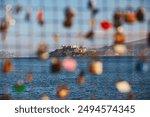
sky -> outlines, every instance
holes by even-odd
[[[77,35],[81,34],[83,35],[87,33],[90,29],[89,27],[90,11],[87,7],[88,0],[0,0],[0,22],[5,15],[5,6],[9,4],[12,5],[12,17],[16,20],[16,24],[10,27],[7,37],[6,41],[4,42],[0,38],[0,50],[6,50],[11,51],[15,53],[18,53],[23,56],[28,56],[32,54],[36,51],[37,47],[40,43],[47,43],[50,47],[50,52],[57,48],[54,45],[53,34],[57,32],[60,35],[59,40],[59,48],[63,45],[76,44],[85,46],[91,48],[95,47],[96,48],[102,47],[106,45],[110,45],[113,43],[113,39],[114,29],[111,29],[105,33],[100,26],[100,22],[104,20],[108,20],[108,21],[112,22],[112,16],[116,8],[126,9],[129,5],[135,10],[142,6],[146,7],[146,22],[142,23],[142,24],[137,22],[132,25],[123,24],[124,32],[127,36],[127,41],[132,41],[142,39],[146,37],[145,32],[146,34],[147,28],[147,21],[149,18],[150,5],[150,0],[95,0],[95,5],[100,11],[96,17],[96,28],[95,26],[96,36],[94,41],[84,39],[80,39]],[[63,22],[65,18],[64,15],[64,11],[66,7],[70,7],[76,9],[76,14],[74,18],[74,23],[71,29],[67,29],[63,26]],[[36,20],[37,9],[43,9],[45,21],[45,25],[41,27]],[[27,8],[31,9],[31,21],[27,23],[24,19]],[[14,13],[15,5],[16,7],[19,3],[22,7],[22,11],[18,14]]]

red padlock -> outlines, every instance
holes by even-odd
[[[44,23],[44,14],[43,10],[39,9],[41,10],[38,10],[37,15],[37,20],[40,25],[43,25]]]
[[[112,23],[108,21],[105,20],[100,23],[101,28],[105,31],[107,31],[112,28]]]
[[[64,69],[68,71],[68,72],[72,72],[76,69],[77,65],[77,63],[75,59],[67,58],[65,59],[64,59],[62,64]]]

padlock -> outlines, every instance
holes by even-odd
[[[2,34],[2,39],[3,41],[6,40],[8,30],[10,26],[10,22],[8,20],[4,19],[0,25],[0,31]]]
[[[131,92],[131,88],[130,84],[126,81],[117,81],[116,83],[116,87],[118,91],[122,93],[126,93]]]
[[[15,10],[17,14],[21,12],[22,10],[22,6],[19,4],[18,4],[15,9]]]
[[[126,45],[124,44],[115,44],[113,48],[116,55],[126,55],[128,50],[127,49]]]
[[[107,31],[112,28],[112,23],[108,21],[105,20],[100,23],[101,28],[105,31]]]
[[[64,27],[69,28],[71,28],[73,24],[73,17],[74,17],[76,13],[75,9],[68,7],[65,9],[65,19],[64,24],[63,22]]]
[[[47,95],[43,95],[41,98],[41,100],[50,100],[50,97]]]
[[[49,57],[49,48],[48,44],[44,43],[41,43],[38,47],[37,51],[37,55],[39,59],[43,60],[47,60]]]
[[[135,23],[137,19],[136,20],[136,15],[135,11],[132,10],[132,8],[128,8],[125,12],[124,14],[124,18],[125,22],[131,24]]]
[[[113,16],[113,24],[115,28],[117,28],[121,26],[122,26],[123,22],[123,12],[122,14],[121,10],[116,10]]]
[[[9,21],[5,20],[0,24],[0,32],[6,32],[8,30],[9,26],[10,26]]]
[[[77,67],[77,61],[75,59],[69,58],[67,58],[63,60],[62,64],[63,68],[69,72],[71,72],[75,71],[75,70]]]
[[[147,63],[143,60],[138,60],[140,61],[137,61],[136,67],[136,71],[139,72],[147,72],[149,69],[149,67]]]
[[[64,85],[59,86],[57,88],[57,90],[56,94],[58,98],[63,99],[64,99],[69,96],[70,91],[68,87]]]
[[[92,16],[95,16],[99,11],[96,7],[95,9],[94,1],[93,0],[89,0],[88,5],[88,7],[91,11]]]
[[[67,19],[64,21],[64,27],[68,28],[72,27],[73,23],[73,19],[71,18]]]
[[[43,25],[45,23],[44,18],[44,13],[42,9],[40,9],[39,11],[38,9],[37,16],[37,22],[41,25]]]
[[[114,43],[117,44],[124,44],[126,39],[125,34],[123,32],[119,32],[119,31],[115,33],[114,36]]]
[[[95,8],[93,0],[89,0],[88,3],[88,8],[90,9],[94,9]]]
[[[142,7],[138,9],[136,13],[136,17],[139,22],[144,22],[145,20],[145,9]]]
[[[89,72],[96,75],[101,75],[103,72],[103,63],[100,61],[92,61],[89,66]]]
[[[16,84],[15,83],[14,88],[17,93],[21,93],[25,92],[25,85],[23,81],[22,80],[18,80]]]
[[[99,10],[96,8],[92,10],[92,15],[94,16],[99,13]]]
[[[78,82],[76,83],[80,85],[84,84],[85,80],[85,76],[83,75],[85,75],[83,71],[81,71],[76,81]]]
[[[51,61],[51,72],[53,73],[57,73],[61,71],[61,67],[62,67],[61,61],[57,58],[52,58]]]
[[[93,30],[89,31],[87,34],[86,33],[84,37],[88,39],[93,40],[95,35],[95,32]]]
[[[9,59],[5,59],[3,63],[3,71],[4,73],[8,73],[12,72],[13,68],[13,65],[11,60]]]

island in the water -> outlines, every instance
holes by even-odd
[[[54,50],[56,51],[50,52],[50,57],[67,56],[94,56],[100,53],[97,53],[96,49],[89,49],[85,47],[81,46],[74,45],[70,45],[68,46],[62,46],[62,48],[58,49]]]
[[[56,51],[50,52],[50,57],[54,57],[67,56],[114,56],[118,55],[114,52],[113,48],[113,44],[112,46],[105,46],[101,48],[88,48],[81,46],[74,45],[71,45],[67,46],[62,46],[62,48],[58,49],[54,50]],[[124,56],[138,56],[142,53],[144,52],[147,55],[145,56],[150,56],[150,49],[147,44],[147,40],[146,39],[142,39],[142,40],[135,41],[126,43],[127,51],[128,52],[123,55]]]

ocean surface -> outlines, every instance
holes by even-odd
[[[12,96],[12,99],[17,100],[40,100],[42,95],[47,95],[51,98],[50,99],[54,100],[58,99],[56,95],[56,91],[58,86],[62,84],[64,84],[68,86],[70,90],[70,95],[66,98],[64,99],[73,100],[77,99],[80,100],[89,100],[94,98],[95,99],[100,100],[104,99],[105,100],[124,100],[128,99],[128,93],[122,93],[118,92],[115,86],[116,81],[120,80],[124,80],[129,82],[131,84],[132,90],[135,96],[135,100],[139,100],[150,99],[150,69],[146,72],[137,72],[135,68],[138,59],[135,57],[99,57],[98,59],[102,61],[104,66],[102,75],[95,75],[88,73],[89,58],[83,57],[85,58],[74,58],[76,59],[78,63],[78,67],[75,71],[70,73],[65,70],[63,70],[59,73],[55,74],[50,72],[50,68],[51,64],[50,59],[47,61],[41,61],[37,59],[33,58],[22,58],[12,59],[12,60],[14,67],[13,72],[6,74],[5,75],[2,71],[2,59],[0,59],[0,94],[2,94],[6,93],[6,92]],[[21,80],[25,80],[28,72],[32,72],[33,76],[33,81],[30,83],[26,83],[25,85],[26,89],[25,92],[21,93],[17,93],[13,88],[16,83],[16,81]],[[76,83],[76,79],[82,69],[85,73],[85,83],[81,86]],[[148,63],[149,69],[150,67],[150,60]],[[61,58],[62,60],[65,58]]]

